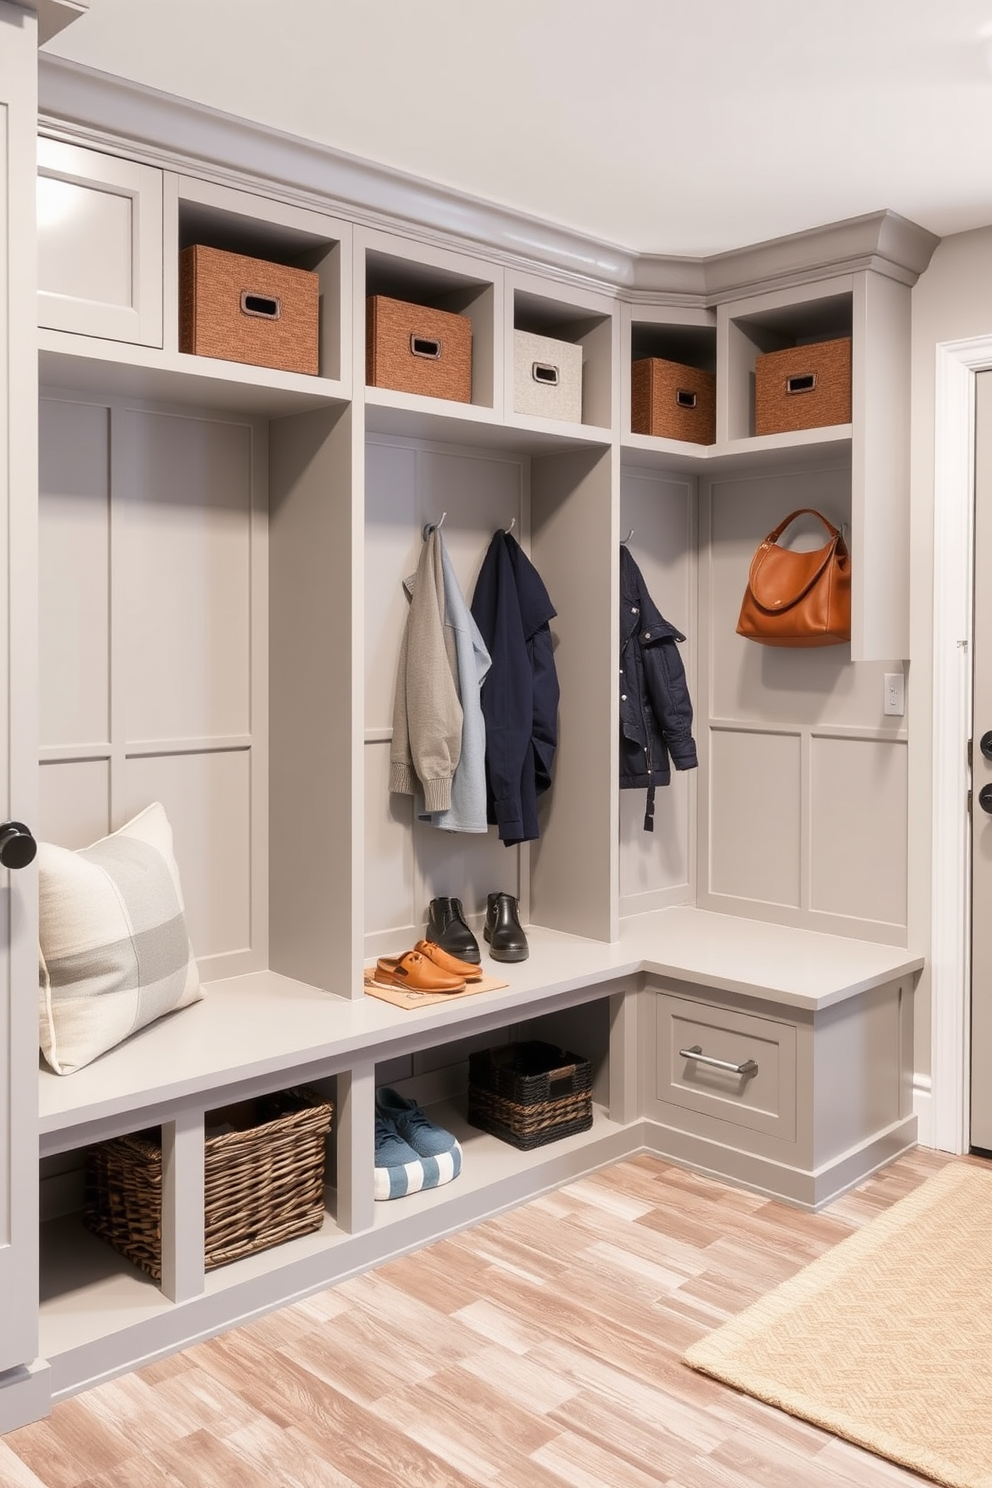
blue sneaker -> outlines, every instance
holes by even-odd
[[[423,1165],[417,1152],[400,1136],[392,1122],[377,1111],[375,1121],[374,1182],[374,1196],[376,1200],[386,1200],[419,1190],[423,1185]]]
[[[391,1088],[383,1087],[376,1092],[376,1106],[377,1120],[384,1119],[391,1124],[400,1137],[422,1158],[433,1158],[458,1150],[460,1168],[460,1146],[452,1133],[430,1121],[420,1106]]]

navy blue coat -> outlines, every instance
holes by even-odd
[[[550,787],[557,740],[557,714],[560,695],[549,623],[556,613],[542,579],[512,536],[500,530],[495,534],[485,555],[470,608],[493,662],[480,692],[486,731],[487,814],[489,822],[498,826],[500,840],[509,846],[538,838],[537,798]]]
[[[680,770],[697,767],[698,761],[692,732],[693,710],[678,644],[686,638],[661,614],[647,590],[639,568],[625,545],[620,550],[620,788],[649,788],[644,829],[653,830],[654,786],[670,784],[672,762]]]

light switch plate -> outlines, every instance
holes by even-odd
[[[887,715],[903,716],[905,712],[904,673],[884,673],[883,713]]]

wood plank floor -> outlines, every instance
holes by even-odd
[[[50,1418],[0,1439],[0,1484],[5,1488],[493,1488],[845,1488],[902,1488],[925,1480],[689,1370],[679,1360],[688,1345],[801,1268],[952,1160],[919,1148],[815,1216],[732,1188],[647,1156],[627,1160],[469,1230],[244,1327],[56,1405]]]

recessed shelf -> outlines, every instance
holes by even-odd
[[[736,467],[743,467],[759,458],[763,470],[792,463],[807,464],[834,455],[849,461],[852,442],[852,425],[839,425],[778,434],[747,438],[706,446],[630,433],[621,437],[622,457],[624,464],[646,468],[713,473]]]
[[[493,449],[513,449],[525,454],[545,454],[574,449],[609,445],[613,436],[609,430],[516,414],[506,421],[497,420],[491,409],[398,392],[386,388],[367,387],[365,428],[371,433],[395,435]]]
[[[39,377],[42,384],[99,396],[113,395],[137,399],[155,399],[195,407],[273,418],[346,402],[340,384],[327,378],[316,378],[278,370],[136,346],[41,329],[39,333]]]

